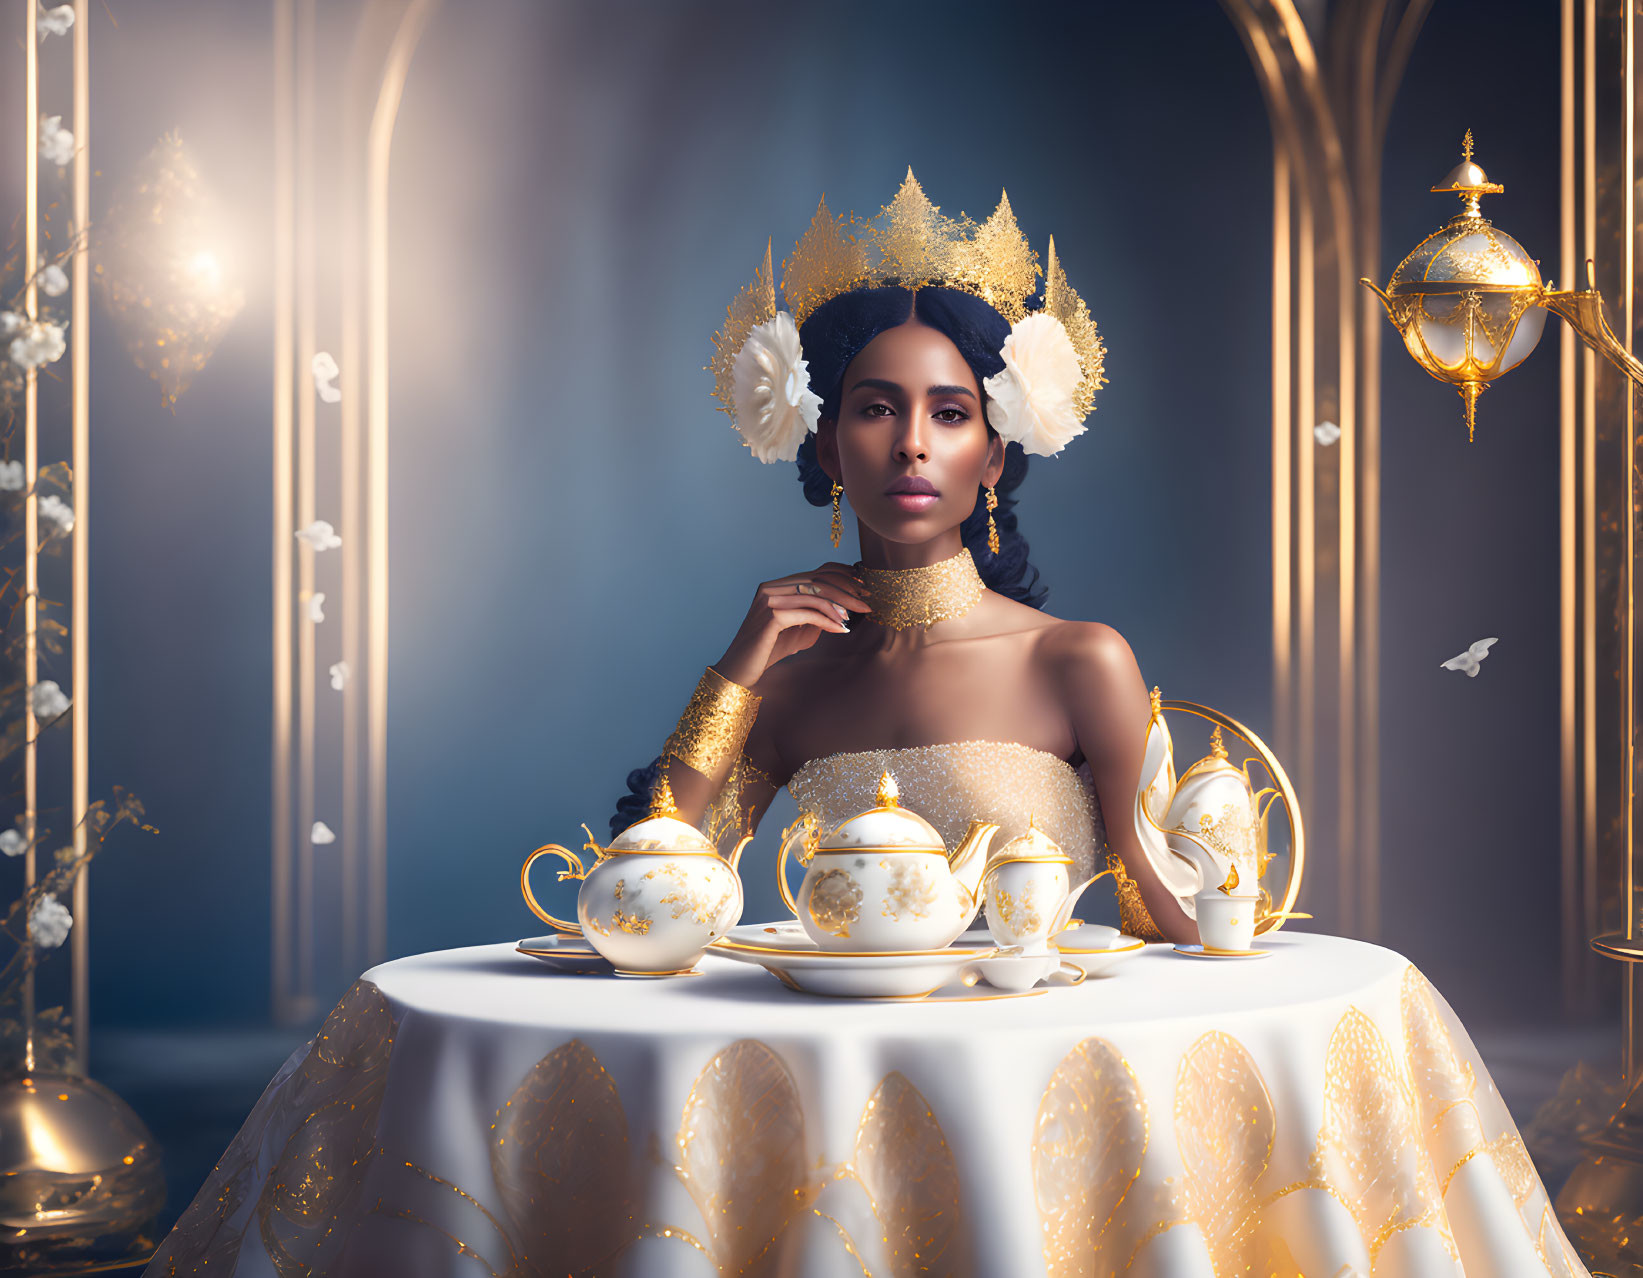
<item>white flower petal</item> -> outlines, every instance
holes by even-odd
[[[44,266],[38,277],[37,283],[40,290],[50,297],[59,297],[68,290],[70,281],[67,274],[60,265],[54,263]]]
[[[73,531],[75,524],[75,515],[72,507],[55,494],[48,494],[40,499],[38,506],[38,517],[41,522],[50,526],[49,532],[66,536]]]
[[[54,894],[44,894],[29,916],[28,927],[29,935],[36,946],[46,949],[57,948],[66,939],[73,924],[73,919],[69,912],[56,898]]]
[[[803,358],[797,326],[790,314],[782,310],[771,320],[752,329],[733,363],[734,424],[760,462],[793,461],[806,434],[816,430],[822,398],[810,390],[807,363]]]
[[[55,720],[69,709],[70,701],[55,680],[44,680],[34,686],[32,694],[32,707],[36,719],[43,723]]]
[[[1340,426],[1334,422],[1326,420],[1318,423],[1314,428],[1315,441],[1321,446],[1330,447],[1337,443],[1341,437],[1342,433]]]
[[[23,329],[28,323],[26,316],[18,312],[6,311],[0,311],[0,336],[10,337]]]
[[[339,661],[329,667],[330,684],[333,689],[339,691],[344,690],[351,676],[351,670],[348,661]]]
[[[0,853],[8,857],[17,857],[27,850],[27,840],[21,831],[14,827],[0,833]]]
[[[341,371],[335,359],[329,352],[319,351],[313,357],[311,363],[311,373],[318,396],[325,403],[339,403],[342,396],[340,389],[331,384]]]
[[[325,845],[335,842],[337,836],[324,821],[314,821],[311,832],[311,842],[316,845]]]
[[[42,3],[37,10],[36,27],[38,38],[42,41],[52,35],[66,35],[73,26],[75,19],[75,12],[72,4],[64,4],[48,9]]]
[[[66,340],[62,326],[51,323],[34,323],[23,328],[10,344],[9,351],[11,360],[26,371],[59,360],[66,351]]]
[[[326,597],[325,592],[314,592],[306,602],[306,616],[308,621],[315,624],[322,623],[325,619],[323,609],[324,602]]]
[[[1026,453],[1047,456],[1057,454],[1070,440],[1087,430],[1074,406],[1074,396],[1082,376],[1075,347],[1060,320],[1040,312],[1025,317],[1013,325],[1000,353],[1006,370],[984,380],[984,388],[989,398],[987,420],[1005,441],[1018,441]]]
[[[295,532],[295,537],[316,552],[337,548],[343,543],[328,520],[320,519]]]
[[[49,164],[64,167],[73,161],[75,142],[73,132],[61,127],[61,115],[43,117],[40,124],[39,137],[39,150],[41,158]]]
[[[25,485],[25,474],[23,462],[19,460],[0,462],[0,491],[22,491]]]

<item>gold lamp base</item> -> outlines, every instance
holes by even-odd
[[[1643,1105],[1643,1099],[1635,1089],[1599,1134],[1586,1142],[1586,1153],[1557,1196],[1556,1211],[1570,1241],[1593,1274],[1635,1274],[1643,1271],[1643,1129],[1633,1104]]]
[[[143,1248],[153,1246],[142,1232],[164,1204],[165,1188],[157,1146],[141,1120],[116,1094],[92,1080],[72,1075],[34,1073],[0,1080],[0,1268],[37,1274],[103,1271],[139,1260]]]

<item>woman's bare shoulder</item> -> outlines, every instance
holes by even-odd
[[[1065,686],[1092,692],[1140,681],[1140,673],[1133,651],[1122,635],[1112,626],[1099,622],[1048,618],[1052,623],[1038,636],[1037,649],[1042,664]]]

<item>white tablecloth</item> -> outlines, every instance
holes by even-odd
[[[790,992],[763,971],[708,957],[700,977],[655,982],[557,975],[503,944],[410,957],[366,972],[311,1045],[283,1067],[148,1272],[469,1277],[486,1274],[879,1276],[1216,1275],[1583,1275],[1510,1118],[1462,1026],[1420,973],[1393,951],[1335,938],[1284,932],[1270,939],[1273,957],[1238,962],[1188,959],[1156,945],[1104,978],[1022,999],[934,1004],[830,1001]]]

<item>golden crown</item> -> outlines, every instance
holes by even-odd
[[[952,219],[930,202],[910,168],[895,197],[876,217],[865,221],[832,214],[823,196],[809,226],[782,265],[780,295],[797,326],[827,301],[854,290],[894,283],[910,289],[935,284],[967,292],[989,303],[1012,325],[1024,318],[1041,274],[1046,278],[1041,312],[1061,321],[1076,352],[1081,376],[1071,405],[1080,420],[1092,409],[1096,390],[1103,385],[1105,348],[1084,302],[1066,280],[1050,237],[1045,270],[1017,224],[1006,192],[992,215],[979,225],[963,213]],[[779,308],[769,243],[755,279],[739,292],[728,308],[724,328],[714,336],[715,393],[724,411],[736,417],[734,363],[751,331],[774,318]]]

